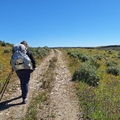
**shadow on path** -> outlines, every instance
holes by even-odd
[[[22,102],[13,104],[8,104],[11,102],[21,98],[21,96],[17,97],[6,101],[1,102],[0,105],[0,111],[2,111],[11,107],[19,105],[22,105]]]

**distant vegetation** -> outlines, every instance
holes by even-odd
[[[76,88],[80,106],[82,108],[84,115],[83,114],[84,119],[93,120],[116,120],[120,119],[120,69],[120,45],[119,47],[111,46],[113,47],[109,47],[89,48],[68,48],[60,49],[64,52],[67,57],[66,57],[69,62],[69,68],[73,76],[72,81],[76,81],[77,85]]]

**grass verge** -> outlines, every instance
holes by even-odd
[[[104,50],[98,50],[94,49],[90,51],[91,50],[84,49],[80,49],[83,53],[87,52],[90,57],[94,57],[96,54],[102,56],[102,59],[100,60],[96,59],[100,66],[97,74],[99,75],[100,79],[99,85],[95,87],[89,85],[85,83],[80,81],[76,81],[76,89],[77,95],[79,99],[79,105],[82,109],[83,113],[83,118],[89,120],[120,120],[120,91],[119,93],[120,85],[120,76],[117,76],[106,73],[106,68],[105,63],[108,58],[110,61],[114,61],[118,63],[117,64],[119,67],[120,60],[116,57],[115,56],[119,52],[115,51],[112,51],[112,55],[111,53],[108,57],[108,53]],[[69,61],[68,64],[70,70],[72,75],[77,68],[78,65],[80,68],[82,62],[77,59],[75,59],[68,57],[68,56],[64,50],[67,60]],[[79,61],[80,62],[75,62],[75,61]],[[97,54],[96,52],[97,50]],[[89,68],[88,69],[89,71]]]

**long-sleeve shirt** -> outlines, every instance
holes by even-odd
[[[34,70],[36,67],[36,62],[32,52],[31,51],[27,49],[27,53],[26,53],[29,57],[31,60],[32,66]]]

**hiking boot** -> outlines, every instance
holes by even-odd
[[[26,104],[28,100],[26,97],[24,100],[23,98],[22,104]]]

